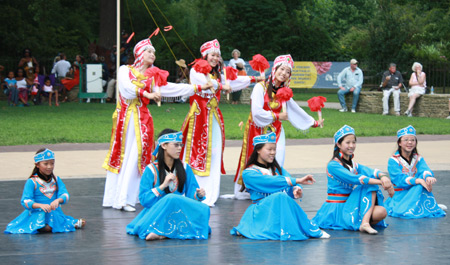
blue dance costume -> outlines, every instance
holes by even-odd
[[[327,169],[328,189],[327,188],[328,197],[326,201],[319,210],[313,220],[316,223],[322,228],[326,229],[343,230],[359,230],[363,218],[372,204],[372,192],[376,191],[377,205],[383,206],[383,202],[384,198],[380,190],[378,185],[368,185],[369,178],[381,178],[382,174],[379,170],[370,168],[359,164],[352,160],[352,166],[348,169],[339,159],[335,158],[328,163]],[[379,226],[388,227],[384,220],[376,224]]]
[[[168,194],[159,189],[160,183],[158,167],[158,163],[154,162],[146,167],[143,174],[140,185],[139,199],[144,208],[139,214],[126,228],[127,233],[133,235],[138,235],[141,239],[145,239],[148,234],[152,233],[174,239],[208,239],[211,230],[208,224],[209,223],[210,211],[209,207],[201,202],[204,198],[199,199],[196,194],[196,190],[199,186],[195,178],[195,176],[190,166],[185,164],[186,178],[182,194],[178,190],[178,180],[168,187],[172,192]]]
[[[53,233],[62,232],[70,232],[75,231],[75,225],[78,220],[64,214],[60,207],[48,213],[39,208],[33,210],[32,206],[34,203],[49,204],[49,205],[55,200],[59,198],[63,199],[63,205],[69,200],[69,194],[62,180],[58,176],[56,183],[53,178],[48,182],[45,181],[36,174],[29,178],[26,182],[21,200],[21,203],[26,210],[16,218],[8,224],[5,233],[18,234],[27,233],[32,234],[39,233],[38,229],[44,228],[46,224],[51,227]]]
[[[388,160],[388,171],[392,181],[395,186],[395,194],[392,198],[388,198],[385,203],[386,208],[389,216],[410,219],[432,217],[443,217],[447,215],[438,205],[432,193],[427,191],[422,185],[414,183],[418,177],[425,180],[429,177],[434,177],[433,173],[424,160],[419,154],[414,154],[410,164],[400,155],[398,151]]]
[[[231,229],[230,234],[236,235],[240,234],[250,239],[265,240],[305,240],[311,237],[321,237],[323,232],[319,228],[319,227],[310,221],[305,213],[299,205],[294,199],[293,190],[294,186],[302,187],[296,183],[296,179],[291,177],[289,173],[282,168],[282,174],[277,170],[276,175],[272,175],[272,170],[255,165],[252,165],[243,171],[243,180],[253,202],[248,208],[242,217],[238,226]]]

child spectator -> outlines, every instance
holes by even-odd
[[[9,71],[8,73],[8,77],[4,79],[5,83],[5,87],[4,92],[8,99],[8,102],[10,106],[16,106],[18,102],[18,96],[17,81],[14,77],[14,71]]]
[[[46,78],[44,82],[43,90],[42,94],[47,97],[48,95],[49,106],[53,105],[52,104],[52,97],[54,93],[55,95],[55,105],[58,106],[59,106],[58,99],[58,90],[54,89],[51,83],[51,81],[49,77],[46,77]]]
[[[22,105],[19,106],[29,106],[28,103],[28,92],[27,84],[26,80],[24,76],[24,70],[21,68],[20,67],[17,71],[17,75],[16,77],[18,93],[19,97],[18,97],[21,102],[24,104]]]
[[[31,175],[26,182],[21,200],[21,203],[25,209],[25,211],[8,224],[4,233],[17,234],[33,234],[45,232],[51,232],[55,233],[62,232],[71,232],[84,227],[86,223],[84,219],[75,219],[64,214],[60,206],[69,200],[69,194],[64,184],[61,179],[53,174],[55,162],[55,155],[50,149],[39,149],[34,157],[35,165]]]

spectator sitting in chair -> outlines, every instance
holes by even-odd
[[[409,84],[411,87],[409,91],[408,98],[409,96],[409,104],[408,108],[405,112],[405,113],[408,117],[412,117],[412,112],[417,98],[418,98],[425,94],[426,90],[425,91],[426,85],[426,76],[424,72],[423,73],[423,68],[421,64],[415,61],[412,67],[413,72],[409,81]]]
[[[52,85],[51,86],[51,81],[49,77],[46,77],[44,83],[42,95],[47,96],[45,97],[49,96],[48,97],[49,106],[52,106],[52,99],[53,93],[55,96],[55,105],[58,106],[59,106],[58,99],[58,90],[54,89]]]
[[[337,92],[340,103],[342,107],[339,111],[342,112],[347,112],[348,110],[346,105],[345,96],[348,93],[353,92],[353,97],[352,110],[351,108],[352,113],[355,113],[359,97],[363,82],[363,73],[361,69],[357,67],[358,61],[355,59],[351,59],[349,67],[344,68],[337,78],[337,82],[339,87],[339,91]],[[345,78],[345,86],[341,84]]]
[[[66,59],[66,57],[64,53],[59,54],[60,60],[54,64],[53,68],[51,72],[52,74],[56,74],[57,76],[56,82],[55,86],[59,88],[56,88],[60,90],[62,89],[64,98],[63,102],[67,101],[67,93],[62,83],[61,84],[61,80],[65,78],[71,67],[71,65]]]
[[[383,91],[383,115],[388,115],[389,111],[389,98],[392,93],[393,95],[395,115],[400,116],[400,94],[402,86],[403,81],[402,74],[396,70],[396,64],[392,62],[389,66],[389,70],[383,73],[382,82],[381,86]]]

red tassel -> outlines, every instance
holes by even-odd
[[[293,90],[288,87],[283,87],[279,89],[278,88],[276,95],[276,99],[281,103],[289,101],[293,96]]]
[[[155,86],[157,86],[159,87],[167,85],[167,79],[169,75],[169,72],[164,70],[162,70],[157,67],[151,67],[146,70],[144,74],[146,76],[149,78],[153,78],[155,82]]]
[[[193,67],[196,72],[201,73],[206,75],[210,73],[212,69],[212,68],[206,60],[202,59],[197,59],[195,60],[195,64]]]
[[[249,61],[250,66],[251,64],[252,69],[259,72],[263,72],[267,69],[270,68],[270,65],[266,58],[260,54],[257,54],[253,56],[253,60]]]
[[[307,101],[309,107],[311,111],[316,112],[321,110],[324,106],[324,102],[328,101],[327,100],[325,97],[321,96],[317,96],[312,98]]]
[[[230,66],[226,66],[228,67],[225,67],[226,75],[226,79],[229,80],[236,80],[238,76],[238,74],[237,76],[238,70]]]

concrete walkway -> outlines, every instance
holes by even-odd
[[[56,152],[57,161],[55,173],[63,178],[94,178],[105,177],[106,173],[102,166],[110,144],[64,144],[44,145]],[[333,145],[331,139],[315,139],[287,140],[285,168],[292,174],[301,173],[325,173],[326,165],[331,158]],[[29,176],[34,166],[33,158],[35,151],[44,146],[38,145],[31,145],[27,146],[0,146],[0,180],[24,180]],[[358,141],[355,160],[364,165],[377,168],[383,171],[387,171],[387,161],[395,149],[396,137],[358,137]],[[419,142],[418,149],[432,170],[450,170],[450,135],[418,135]],[[225,145],[224,162],[227,175],[234,175],[236,169],[241,148],[242,141],[234,140],[227,140]]]

